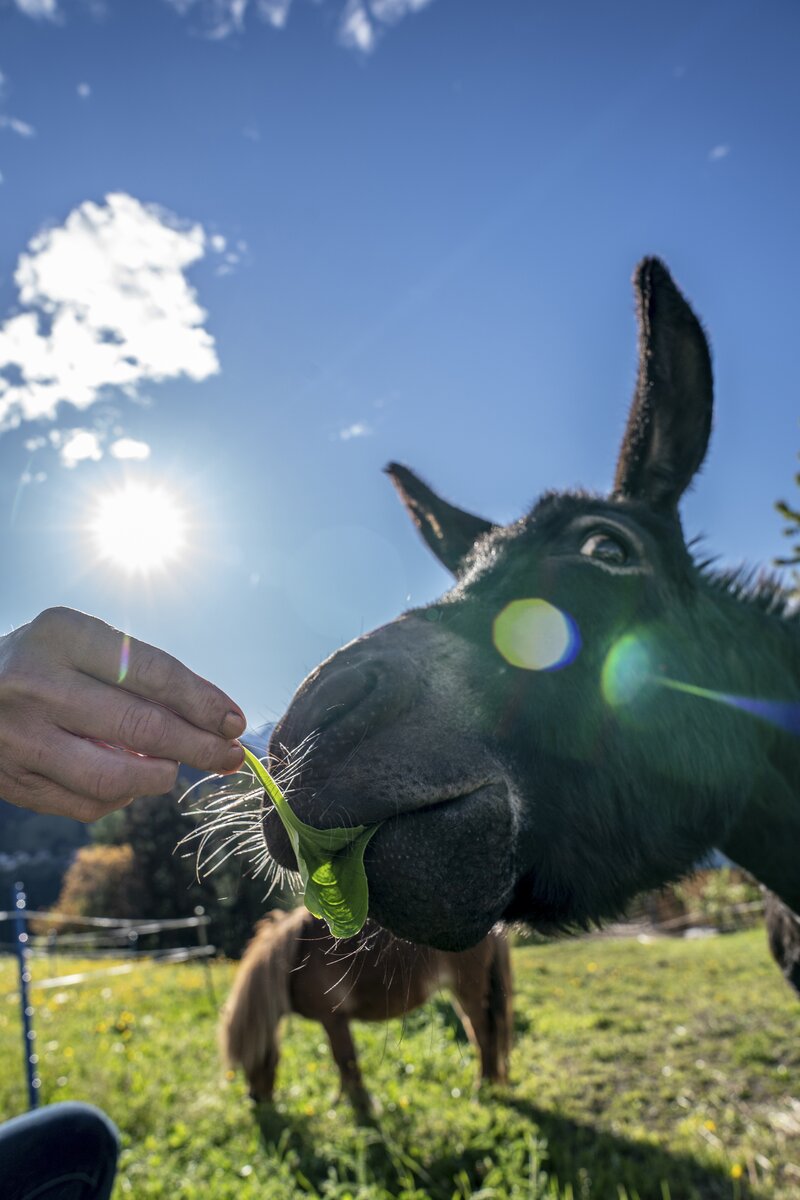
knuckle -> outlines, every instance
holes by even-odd
[[[173,661],[168,655],[152,647],[142,645],[137,656],[136,671],[137,681],[150,693],[156,693],[162,695],[171,692],[176,684],[176,673]]]
[[[166,742],[169,731],[169,721],[167,713],[162,709],[133,702],[128,704],[121,718],[119,727],[120,737],[128,747],[137,750],[154,750],[159,748]]]
[[[35,673],[27,669],[21,655],[17,653],[4,664],[0,678],[0,702],[14,709],[36,698],[42,687],[42,682]]]
[[[48,639],[54,635],[61,635],[71,630],[79,628],[83,618],[81,614],[64,606],[54,606],[41,611],[30,623],[30,629],[37,635]]]
[[[38,812],[57,811],[48,802],[48,794],[52,789],[52,784],[42,776],[20,765],[5,763],[1,781],[3,798],[17,805]]]
[[[15,788],[20,792],[34,798],[41,797],[51,785],[46,778],[28,767],[18,766],[9,770],[9,775]]]
[[[89,800],[98,801],[107,804],[121,798],[131,790],[124,767],[109,764],[98,769],[93,775],[89,781],[87,789],[87,796]]]
[[[230,706],[219,693],[209,685],[205,685],[201,694],[198,698],[198,707],[201,714],[203,724],[206,728],[218,731]]]

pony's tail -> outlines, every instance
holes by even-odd
[[[505,929],[498,925],[489,935],[492,947],[492,955],[489,967],[488,1013],[491,1041],[496,1048],[497,1060],[498,1082],[507,1084],[513,1033],[513,983],[509,945]]]
[[[232,1070],[240,1066],[248,1081],[253,1099],[271,1100],[278,1055],[278,1026],[281,1018],[290,1012],[289,975],[296,958],[297,928],[304,912],[290,914],[275,911],[259,923],[241,961],[230,995],[223,1008],[219,1028],[220,1049],[225,1062]]]

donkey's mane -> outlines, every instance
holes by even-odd
[[[796,622],[800,616],[800,609],[795,592],[787,590],[776,574],[745,564],[739,566],[719,569],[710,567],[708,563],[697,564],[703,580],[713,589],[731,597],[738,601],[755,607],[765,613],[789,621]]]

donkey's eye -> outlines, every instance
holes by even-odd
[[[583,542],[580,548],[581,554],[594,558],[615,566],[622,566],[629,560],[629,551],[625,544],[619,539],[606,532],[598,532],[590,535]]]

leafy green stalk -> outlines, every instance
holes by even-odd
[[[368,885],[363,863],[364,850],[379,825],[361,825],[345,828],[318,829],[302,822],[294,813],[282,792],[261,761],[244,747],[245,761],[270,798],[286,831],[296,857],[304,891],[304,904],[311,913],[325,921],[334,937],[343,938],[358,934],[365,923],[368,910]]]

